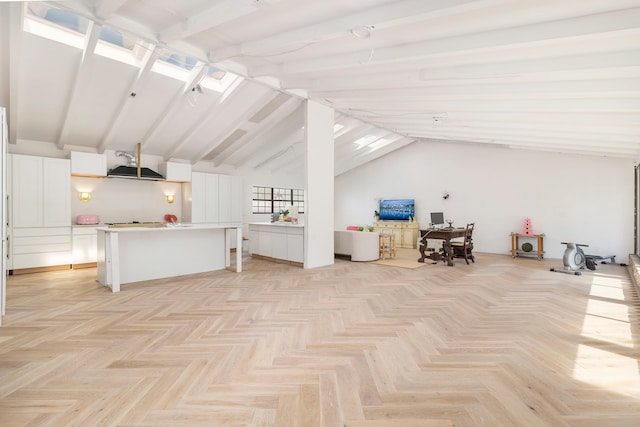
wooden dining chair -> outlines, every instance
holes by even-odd
[[[476,223],[470,223],[466,225],[464,240],[459,242],[452,241],[451,245],[453,252],[453,257],[464,258],[468,265],[470,259],[475,264],[475,258],[473,254],[473,243],[472,236],[475,224]]]

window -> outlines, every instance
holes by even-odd
[[[277,188],[269,187],[253,186],[252,213],[257,214],[265,214],[278,213],[292,206],[298,208],[298,213],[304,213],[304,190],[300,189]]]

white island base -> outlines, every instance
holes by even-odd
[[[236,230],[236,272],[242,272],[242,229],[240,225],[219,225],[198,225],[179,227],[146,228],[142,227],[120,228],[98,228],[98,254],[97,269],[98,281],[105,286],[111,286],[113,292],[119,292],[121,284],[220,270],[230,267],[231,253],[230,236],[232,230]]]

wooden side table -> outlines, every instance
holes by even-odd
[[[523,255],[528,256],[533,256],[537,255],[537,260],[542,260],[544,253],[544,247],[543,242],[544,234],[524,235],[517,233],[511,233],[512,248],[511,250],[512,254],[512,258]],[[537,243],[533,251],[529,252],[523,251],[520,247],[520,238],[525,238],[536,239]]]
[[[380,248],[380,258],[384,260],[387,254],[390,258],[396,258],[396,247],[395,234],[386,234],[382,233],[379,234]]]

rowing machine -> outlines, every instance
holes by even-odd
[[[573,242],[560,242],[567,246],[563,256],[564,269],[559,269],[551,268],[550,271],[555,272],[578,275],[581,275],[580,269],[582,269],[586,267],[591,270],[595,270],[595,263],[592,259],[588,259],[585,255],[581,247],[588,247],[588,245],[572,243]]]
[[[615,263],[615,255],[608,256],[590,255],[585,255],[581,247],[588,247],[588,245],[569,242],[560,242],[568,246],[567,247],[563,256],[564,269],[557,269],[551,268],[550,271],[555,272],[578,275],[581,275],[580,269],[584,269],[585,267],[590,270],[595,270],[597,261],[607,265],[606,259],[610,260],[609,264],[614,264],[623,266],[627,265],[623,263]]]

